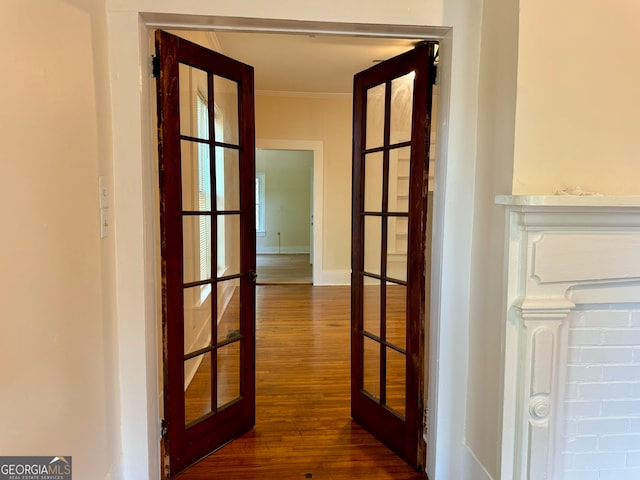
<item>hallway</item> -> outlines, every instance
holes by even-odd
[[[232,480],[279,480],[309,478],[327,480],[366,479],[413,480],[424,479],[426,475],[414,471],[350,418],[350,287],[314,287],[306,285],[257,286],[256,359],[257,416],[255,429],[175,477],[179,480],[227,479]]]

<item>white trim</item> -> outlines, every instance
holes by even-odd
[[[312,281],[314,285],[320,284],[321,278],[324,274],[322,269],[323,251],[322,239],[323,237],[323,219],[324,193],[323,188],[324,180],[324,153],[322,141],[310,140],[270,139],[256,139],[256,148],[268,150],[292,150],[313,151],[313,218],[314,222],[313,229],[313,246]],[[282,253],[309,253],[307,246],[307,252],[287,251]],[[272,253],[270,252],[258,252],[261,253]],[[290,247],[291,250],[297,247]]]
[[[454,221],[445,222],[445,211],[455,211],[455,206],[446,204],[461,199],[447,199],[447,182],[450,103],[453,35],[450,30],[439,43],[440,61],[438,68],[438,96],[436,117],[436,164],[434,180],[432,230],[430,290],[429,359],[428,385],[425,384],[428,414],[426,474],[430,479],[445,478],[451,465],[456,465],[452,457],[456,438],[464,439],[464,416],[467,409],[463,403],[466,399],[466,385],[467,367],[466,358],[456,362],[451,360],[446,348],[440,348],[446,339],[455,344],[465,341],[468,336],[460,334],[449,320],[460,316],[460,311],[447,311],[447,302],[450,309],[462,302],[452,296],[444,299],[443,285],[449,275],[449,286],[457,281],[451,259],[458,254],[449,252],[447,261],[445,238],[454,238],[460,234]],[[466,351],[466,345],[462,345],[457,351]]]
[[[285,246],[281,247],[275,246],[276,247],[271,246],[257,247],[255,252],[258,254],[310,254],[310,249],[308,245],[303,246]]]
[[[351,281],[351,270],[322,270],[320,274],[314,277],[314,285],[323,285],[321,286],[335,285],[339,286],[350,285]]]
[[[118,455],[114,462],[107,473],[104,477],[104,480],[124,480],[123,474],[122,455]]]
[[[301,92],[281,91],[259,90],[255,91],[256,96],[284,97],[305,98],[334,99],[350,99],[354,95],[351,93],[342,93],[320,92]]]
[[[230,30],[339,34],[388,38],[405,37],[431,39],[445,38],[441,59],[451,55],[451,28],[445,27],[258,19],[234,17],[159,13],[142,1],[122,3],[112,0],[107,2],[107,23],[112,116],[114,173],[114,238],[116,254],[115,291],[118,323],[118,347],[123,479],[160,479],[160,434],[158,392],[159,367],[158,362],[159,289],[157,208],[154,193],[158,177],[155,138],[155,114],[150,63],[151,49],[150,32],[155,27],[200,29],[223,28]],[[458,197],[450,198],[445,194],[446,148],[462,142],[448,143],[448,124],[450,61],[440,63],[440,78],[443,88],[439,96],[438,154],[439,162],[435,181],[432,292],[439,292],[441,279],[445,289],[461,290],[458,273],[468,263],[467,255],[460,261],[459,242],[450,245],[443,239],[459,236],[456,226],[464,220],[458,214],[460,203],[467,205],[467,177],[457,170],[448,181],[458,186]],[[444,473],[454,461],[452,447],[460,432],[447,433],[451,418],[464,422],[464,406],[450,405],[441,410],[440,405],[458,397],[456,389],[466,391],[460,384],[466,377],[458,370],[439,373],[442,352],[437,351],[438,343],[458,336],[440,330],[441,307],[445,317],[465,319],[464,309],[457,308],[459,298],[432,296],[432,333],[429,351],[433,353],[430,369],[430,443],[427,473],[437,479],[436,467],[441,463]],[[350,271],[325,271],[315,284],[349,284]],[[455,127],[468,131],[461,117]],[[452,212],[445,223],[445,209]],[[186,10],[172,3],[169,8]],[[456,384],[452,385],[452,373],[456,375]],[[322,219],[321,211],[315,218],[316,222]],[[440,417],[444,428],[437,429]],[[469,242],[461,241],[464,251]],[[319,238],[316,247],[323,248]]]
[[[463,445],[461,449],[462,450],[461,457],[461,473],[460,480],[494,480],[492,476],[486,470],[470,448],[466,445]]]
[[[567,347],[567,318],[578,302],[590,304],[598,303],[637,302],[640,285],[640,261],[635,254],[640,247],[640,203],[637,198],[582,198],[500,197],[495,201],[506,206],[506,235],[508,248],[505,255],[507,270],[507,296],[504,307],[505,342],[501,476],[504,480],[555,478],[558,472],[557,442],[562,429]]]

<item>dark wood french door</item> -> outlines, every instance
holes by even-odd
[[[425,268],[427,237],[428,168],[432,88],[435,73],[434,60],[435,43],[425,42],[410,51],[357,74],[354,79],[352,256],[352,377],[351,409],[353,418],[416,469],[423,469],[426,447],[423,437],[425,330],[426,307]]]
[[[164,466],[166,475],[171,476],[253,427],[255,420],[255,149],[253,68],[163,31],[156,31],[156,50],[159,66],[157,81],[159,138],[163,318],[164,410],[166,425]]]

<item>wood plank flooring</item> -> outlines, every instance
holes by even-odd
[[[258,286],[257,291],[257,339],[256,343],[257,419],[253,430],[186,470],[175,478],[179,480],[281,480],[310,478],[325,480],[366,479],[425,480],[424,473],[416,472],[350,418],[350,345],[349,341],[350,287],[315,287],[303,285],[282,286]]]
[[[312,284],[312,266],[309,262],[309,254],[257,254],[256,258],[257,284]]]

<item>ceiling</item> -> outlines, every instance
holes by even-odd
[[[392,57],[411,49],[418,39],[407,39],[329,35],[250,33],[220,31],[212,33],[221,53],[253,66],[255,71],[255,87],[257,91],[341,94],[351,94],[353,85],[353,75],[381,61]]]

